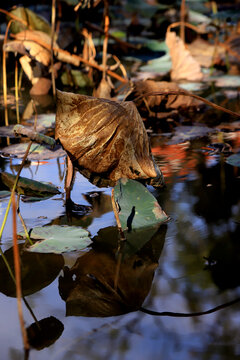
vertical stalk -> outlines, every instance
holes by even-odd
[[[106,79],[107,60],[107,51],[108,41],[109,23],[109,7],[108,0],[104,0],[104,24],[105,22],[104,28],[104,32],[105,36],[103,44],[103,52],[102,59],[103,73],[102,78],[105,79]]]
[[[16,209],[16,204],[15,193],[12,198],[12,203],[13,225],[13,243],[14,265],[15,272],[16,288],[16,293],[18,309],[19,320],[22,334],[24,347],[25,351],[29,351],[29,345],[28,341],[27,334],[24,324],[23,313],[21,300],[22,296],[21,285],[21,278],[20,259],[19,250],[17,240],[17,230]]]
[[[3,96],[4,100],[5,118],[5,126],[7,126],[9,125],[8,118],[7,99],[7,81],[6,62],[6,52],[4,49],[4,45],[5,45],[7,41],[8,33],[12,20],[10,20],[7,25],[7,26],[4,38],[3,47],[3,57],[2,61],[3,69]]]
[[[15,93],[16,109],[16,113],[17,121],[18,125],[20,123],[19,110],[19,102],[18,85],[18,62],[16,59],[15,64]]]
[[[56,95],[56,91],[55,76],[54,69],[53,52],[54,43],[55,31],[56,11],[56,0],[52,0],[52,8],[51,25],[51,69],[52,87],[53,94],[54,98]]]
[[[180,16],[180,20],[181,24],[180,29],[180,37],[182,40],[184,44],[185,42],[185,26],[184,21],[185,23],[185,0],[183,0],[181,1]]]

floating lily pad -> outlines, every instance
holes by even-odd
[[[43,132],[48,130],[50,129],[54,129],[55,127],[55,120],[56,114],[54,113],[50,113],[48,114],[42,114],[38,115],[37,120],[37,126],[36,130],[39,132]],[[27,122],[28,123],[33,125],[35,121],[35,117],[30,118]]]
[[[234,75],[223,75],[225,76],[212,77],[211,76],[209,80],[213,80],[214,81],[216,86],[219,87],[239,87],[240,85],[240,76]]]
[[[192,140],[198,138],[205,137],[216,130],[210,128],[206,126],[192,125],[194,126],[178,126],[174,135],[168,143],[169,144],[178,144],[183,142]]]
[[[53,149],[49,149],[34,142],[31,146],[30,151],[28,157],[29,160],[42,160],[51,159],[59,157],[66,155],[65,151],[64,151],[60,145],[58,147],[58,145]],[[17,144],[11,145],[2,149],[1,149],[0,153],[4,156],[9,157],[7,156],[11,156],[19,158],[23,158],[23,156],[24,156],[29,143],[19,143],[21,144]]]
[[[165,55],[159,58],[152,60],[151,60],[145,65],[140,67],[140,70],[144,72],[149,72],[161,74],[165,74],[169,72],[170,72],[172,64],[171,61],[170,55],[168,54]]]
[[[1,126],[0,129],[0,137],[9,137],[14,138],[15,136],[15,134],[13,130],[14,126],[15,125],[10,125],[8,126]]]
[[[128,231],[145,227],[147,227],[163,223],[169,218],[161,208],[156,199],[149,191],[145,186],[138,182],[134,180],[128,179],[121,179],[115,187],[114,192],[115,200],[118,205],[120,210],[119,215],[120,221],[123,229],[128,229]]]
[[[240,153],[238,153],[236,154],[230,155],[226,160],[227,163],[233,166],[240,167]]]
[[[19,177],[19,178],[16,190],[19,194],[27,196],[35,196],[39,198],[48,197],[52,196],[56,194],[59,194],[60,192],[55,186],[37,181],[33,180],[23,177]],[[0,179],[3,187],[8,188],[11,190],[15,182],[16,177],[17,176],[6,172],[1,172],[0,175]]]
[[[70,252],[84,249],[92,242],[89,236],[89,232],[79,227],[73,226],[69,226],[51,225],[53,226],[37,227],[32,230],[30,235],[31,239],[36,240],[43,240],[36,243],[27,249],[31,252],[42,253],[51,253],[60,254],[66,252]]]

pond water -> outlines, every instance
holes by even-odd
[[[239,303],[209,314],[195,317],[155,316],[137,310],[142,304],[143,308],[160,312],[189,313],[205,311],[240,297],[240,169],[226,163],[223,154],[203,149],[215,139],[199,139],[177,144],[169,144],[168,139],[161,136],[151,137],[153,151],[165,175],[166,189],[149,188],[164,210],[170,217],[170,221],[160,227],[148,242],[128,256],[120,269],[118,294],[108,286],[114,281],[117,240],[116,224],[111,203],[111,188],[96,188],[78,173],[76,177],[71,197],[76,203],[92,205],[93,210],[85,216],[73,215],[67,216],[64,201],[64,181],[65,157],[41,162],[33,161],[23,169],[21,175],[36,180],[50,182],[57,186],[62,193],[44,201],[30,202],[20,201],[20,210],[28,229],[49,224],[74,225],[81,226],[90,232],[93,243],[88,249],[63,255],[21,254],[24,282],[23,290],[27,301],[38,320],[47,319],[43,338],[38,337],[28,355],[31,360],[49,359],[53,360],[98,359],[186,359],[236,359],[240,357]],[[1,325],[0,332],[1,359],[15,360],[24,358],[23,347],[13,286],[1,259],[0,292]],[[12,215],[10,211],[2,240],[2,249],[11,260],[12,246]],[[1,170],[16,173],[21,160],[1,158]],[[35,321],[23,303],[25,324],[28,328]],[[2,223],[9,197],[0,200],[0,219]],[[22,231],[22,225],[18,219],[18,232]]]

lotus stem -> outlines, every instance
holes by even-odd
[[[7,99],[7,81],[6,62],[6,52],[4,49],[4,45],[6,44],[8,36],[8,32],[11,24],[13,20],[10,20],[7,25],[7,27],[5,33],[3,45],[3,57],[2,61],[3,69],[3,96],[4,100],[5,118],[5,126],[7,126],[9,125],[8,118]]]
[[[21,300],[22,296],[21,283],[21,274],[20,261],[20,257],[18,245],[17,240],[17,231],[16,208],[16,204],[15,193],[12,198],[12,203],[13,225],[13,244],[14,266],[15,272],[16,288],[16,292],[19,320],[22,334],[24,347],[25,351],[29,351],[29,346],[27,334],[24,324],[23,312]]]
[[[106,79],[107,60],[107,52],[108,42],[109,24],[109,14],[108,1],[106,0],[104,0],[104,20],[105,24],[104,29],[104,35],[105,35],[103,43],[103,48],[102,63],[103,71],[102,78],[105,79]]]
[[[15,92],[16,108],[16,113],[17,121],[18,125],[20,123],[19,110],[19,102],[18,85],[18,62],[16,59],[15,64]]]
[[[55,76],[54,67],[53,52],[54,40],[55,34],[55,30],[56,12],[56,0],[52,0],[52,7],[51,24],[51,69],[52,87],[53,95],[55,98],[56,94],[56,89]]]

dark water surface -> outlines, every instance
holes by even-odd
[[[64,224],[81,226],[89,230],[94,245],[85,251],[63,255],[22,255],[22,260],[25,264],[23,288],[28,302],[38,320],[54,317],[46,320],[45,340],[38,339],[33,344],[37,349],[31,349],[29,359],[33,360],[44,359],[58,360],[93,359],[175,359],[238,359],[240,355],[239,303],[208,315],[184,318],[154,316],[135,310],[142,306],[152,310],[190,313],[204,311],[240,297],[240,169],[227,165],[222,154],[211,155],[203,150],[204,142],[198,141],[176,145],[162,145],[160,138],[154,137],[153,148],[164,173],[167,185],[164,190],[150,189],[171,219],[167,224],[162,226],[139,251],[129,252],[120,270],[118,291],[114,292],[113,285],[116,266],[115,259],[117,234],[111,204],[111,189],[98,189],[81,176],[77,175],[72,195],[74,202],[93,206],[93,211],[85,216],[67,217],[62,193],[44,201],[29,203],[21,201],[20,210],[28,228],[50,224]],[[0,330],[1,360],[23,359],[23,348],[14,289],[4,267],[0,261],[0,301],[1,325]],[[63,158],[48,161],[39,165],[36,161],[22,170],[22,176],[42,181],[50,181],[63,192],[65,162]],[[12,236],[11,217],[10,213],[2,241],[2,248],[11,259]],[[16,167],[21,161],[1,159],[2,170],[16,173]],[[26,328],[33,324],[33,318],[23,304]],[[0,218],[2,222],[9,197],[0,201]],[[18,232],[23,230],[19,221]]]

